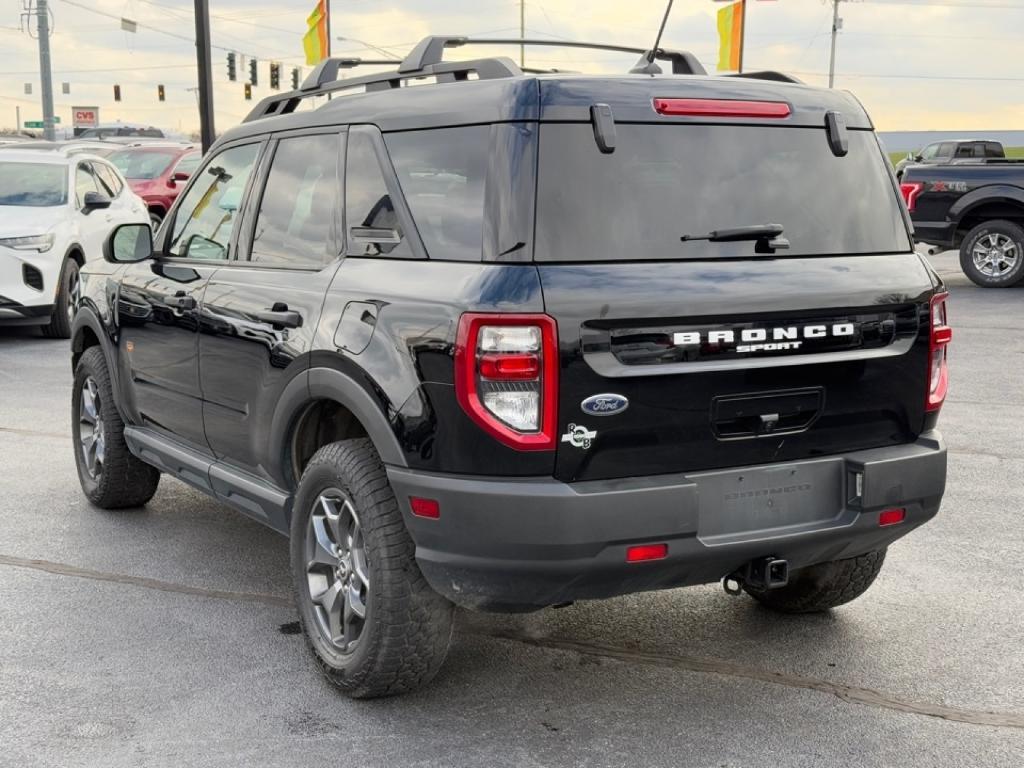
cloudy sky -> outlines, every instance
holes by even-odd
[[[864,0],[840,3],[843,25],[838,44],[836,87],[852,90],[868,108],[880,130],[983,130],[1024,129],[1024,0]],[[67,125],[72,105],[99,106],[102,120],[144,122],[187,133],[196,130],[194,40],[191,0],[50,0],[55,29],[52,39],[56,110]],[[216,125],[220,131],[239,122],[253,103],[269,93],[268,61],[281,61],[285,86],[292,66],[302,66],[301,37],[314,0],[211,0]],[[419,38],[430,33],[518,36],[519,0],[333,0],[333,34],[348,39],[334,42],[334,54],[381,58],[373,45],[401,55]],[[747,21],[746,68],[783,70],[814,84],[826,84],[832,11],[829,0],[750,0]],[[525,4],[527,36],[650,45],[664,6],[664,0],[528,0]],[[37,42],[22,30],[21,1],[7,1],[0,18],[0,127],[14,127],[18,106],[23,120],[40,118]],[[722,6],[710,0],[677,0],[662,45],[691,50],[712,70],[717,58],[716,11]],[[527,50],[527,65],[599,72],[622,72],[634,62],[630,56],[536,48]],[[259,59],[260,73],[252,104],[244,101],[242,84],[227,81],[225,57],[229,49]],[[121,30],[122,16],[138,23],[135,34]],[[123,102],[113,102],[113,83],[122,85]],[[157,84],[165,84],[167,102],[157,101]],[[60,93],[63,82],[70,83],[70,96]],[[32,96],[25,95],[25,83],[32,83]],[[466,48],[459,55],[479,53]],[[502,52],[517,57],[517,49]]]

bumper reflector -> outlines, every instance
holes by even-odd
[[[668,545],[664,543],[639,545],[628,547],[626,553],[626,562],[630,563],[664,559],[668,553]]]
[[[905,520],[906,512],[905,508],[893,508],[881,512],[879,516],[879,527],[889,526],[901,523]]]
[[[415,516],[431,519],[439,519],[440,515],[440,506],[437,500],[418,497],[410,497],[410,504],[412,512]]]

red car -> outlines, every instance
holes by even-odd
[[[202,155],[198,148],[189,144],[147,142],[146,144],[128,147],[112,154],[108,158],[125,176],[132,190],[146,202],[154,229],[159,225],[188,179],[198,166]]]

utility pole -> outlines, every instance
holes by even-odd
[[[839,16],[839,4],[840,0],[832,0],[833,6],[833,18],[831,38],[831,46],[829,72],[828,87],[833,88],[834,83],[835,61],[836,53],[837,35],[842,26],[842,20]]]
[[[198,77],[198,91],[201,141],[203,152],[207,152],[215,139],[211,61],[211,48],[208,0],[194,0]]]
[[[525,0],[520,0],[520,40],[525,39]],[[521,43],[520,46],[520,68],[525,67],[525,45]]]
[[[20,133],[22,129],[21,123],[20,112],[20,105],[16,105],[16,133]]]
[[[55,136],[50,47],[49,13],[47,4],[48,0],[36,0],[37,28],[40,66],[41,93],[44,129],[44,138],[49,141],[55,140]]]

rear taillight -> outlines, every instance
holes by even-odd
[[[923,183],[914,182],[912,183],[900,183],[900,191],[906,204],[908,211],[913,212],[916,206],[916,200],[925,187]]]
[[[952,330],[947,321],[947,305],[948,293],[940,293],[932,297],[930,304],[930,322],[928,367],[929,377],[926,412],[935,412],[941,408],[948,389],[948,346],[952,338]]]
[[[690,98],[654,98],[653,107],[658,114],[674,116],[728,117],[781,119],[787,117],[792,113],[789,104],[785,102]]]
[[[467,414],[484,430],[504,444],[520,450],[551,450],[556,447],[557,389],[558,364],[556,322],[548,315],[536,315],[465,313],[460,319],[455,352],[455,388],[458,401]]]

